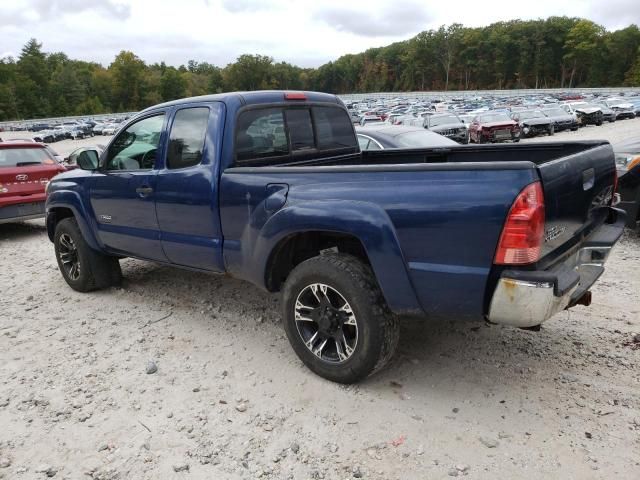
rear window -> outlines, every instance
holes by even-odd
[[[55,162],[49,155],[44,148],[0,148],[0,168],[5,167],[15,167],[46,164],[55,164]]]
[[[314,155],[325,153],[337,154],[357,152],[357,142],[350,117],[342,108],[329,106],[297,106],[292,108],[281,107],[254,109],[243,112],[239,116],[236,134],[236,163],[241,164],[276,164],[302,158],[305,154]]]
[[[309,109],[291,109],[285,111],[286,119],[290,137],[291,145],[293,151],[309,150],[315,148],[315,141],[310,111]]]
[[[236,138],[236,153],[238,162],[288,155],[289,151],[288,141],[285,131],[283,109],[268,108],[243,112],[239,117]]]

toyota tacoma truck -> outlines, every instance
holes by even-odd
[[[269,91],[215,95],[179,100],[148,108],[125,123],[96,161],[77,162],[82,167],[57,176],[48,184],[47,227],[61,274],[72,289],[84,292],[117,284],[121,280],[120,258],[132,257],[199,271],[225,273],[271,292],[281,292],[284,329],[295,352],[311,370],[328,379],[345,383],[355,382],[380,369],[391,358],[398,343],[399,321],[402,317],[482,319],[495,323],[535,328],[555,314],[574,305],[590,303],[590,288],[603,271],[603,265],[624,227],[624,213],[612,206],[616,176],[613,150],[606,141],[515,145],[493,145],[360,151],[350,116],[338,97],[322,93]]]

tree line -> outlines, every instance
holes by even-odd
[[[286,62],[276,62],[269,56],[245,54],[223,67],[193,60],[176,68],[162,63],[147,64],[131,51],[121,51],[108,67],[92,62],[73,60],[62,52],[46,53],[38,41],[32,38],[22,49],[18,58],[0,58],[0,120],[136,111],[157,103],[183,97],[230,91],[265,89],[304,89],[343,94],[362,92],[594,87],[617,86],[640,86],[640,30],[635,24],[613,32],[585,18],[551,17],[539,20],[498,22],[485,27],[470,28],[455,24],[423,32],[408,40],[356,54],[345,55],[317,68],[301,68]]]

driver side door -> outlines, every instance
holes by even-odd
[[[157,176],[157,159],[162,157],[164,130],[166,116],[164,112],[156,112],[129,125],[118,133],[102,156],[100,168],[93,176],[89,190],[90,201],[96,220],[98,237],[107,249],[115,253],[147,259],[161,261],[167,261],[162,249],[155,205],[155,191]]]

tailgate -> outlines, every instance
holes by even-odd
[[[42,164],[22,167],[4,167],[0,168],[0,206],[10,205],[25,202],[29,202],[32,195],[44,195],[46,184],[52,178],[63,170],[57,165]]]
[[[568,156],[566,156],[537,166],[543,187],[546,213],[545,236],[541,254],[543,260],[550,252],[563,253],[579,242],[595,228],[604,222],[608,214],[614,186],[616,172],[614,156],[612,148],[607,142]]]

